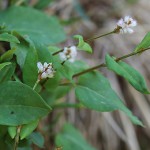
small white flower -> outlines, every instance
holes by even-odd
[[[65,47],[62,53],[61,51],[59,54],[61,60],[64,61],[69,60],[67,61],[74,62],[77,55],[77,50],[76,46],[72,46],[70,47]]]
[[[43,66],[41,62],[38,62],[37,64],[39,76],[38,75],[39,80],[48,78],[52,78],[53,77],[55,72],[53,68],[52,63],[48,63],[44,62]]]
[[[117,23],[117,28],[115,30],[116,33],[123,33],[121,34],[126,33],[130,33],[130,34],[134,32],[135,31],[131,28],[134,27],[138,24],[137,23],[136,20],[133,19],[129,16],[125,16],[123,20],[122,17]]]

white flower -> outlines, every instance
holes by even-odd
[[[39,76],[40,81],[42,79],[48,78],[52,78],[54,76],[55,70],[53,68],[52,63],[48,63],[44,62],[43,66],[41,62],[38,62],[37,64]]]
[[[134,27],[138,24],[137,23],[136,20],[133,19],[129,16],[125,16],[123,20],[122,17],[117,23],[117,28],[115,30],[116,33],[123,33],[121,34],[126,33],[130,33],[130,34],[134,32],[135,31],[131,28]]]
[[[77,55],[77,51],[76,46],[72,46],[70,47],[65,47],[62,53],[61,51],[59,54],[61,60],[64,61],[69,60],[67,61],[74,62]]]

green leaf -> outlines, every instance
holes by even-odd
[[[0,13],[0,24],[4,24],[3,23],[7,26],[7,30],[14,31],[15,31],[24,36],[28,35],[30,39],[34,42],[35,45],[46,45],[58,43],[62,41],[66,38],[63,30],[59,23],[58,19],[57,18],[52,16],[48,16],[44,13],[40,11],[34,9],[30,7],[13,6],[5,10]]]
[[[11,64],[6,66],[2,69],[0,71],[0,83],[10,80],[14,73],[16,66],[17,65],[13,63]]]
[[[92,53],[92,49],[90,45],[84,41],[82,36],[80,35],[75,35],[74,38],[79,40],[78,46],[77,46],[79,50],[88,51],[86,52]]]
[[[74,73],[74,72],[70,64],[66,63],[62,65],[61,65],[59,69],[58,67],[58,71],[62,77],[67,79],[71,81],[72,83],[73,81],[72,77]]]
[[[150,32],[148,32],[144,38],[137,46],[134,51],[135,52],[137,52],[150,47]]]
[[[80,132],[71,125],[69,124],[65,124],[61,133],[59,133],[56,137],[55,142],[58,147],[62,147],[63,150],[95,150],[95,148],[94,148],[89,144],[87,142],[83,137]]]
[[[0,41],[12,42],[16,43],[20,43],[20,41],[14,36],[10,34],[6,33],[2,33],[1,35],[0,33]]]
[[[23,79],[24,83],[32,87],[34,86],[34,85],[37,80],[38,76],[37,61],[38,58],[36,50],[32,47],[30,47],[30,51],[28,51],[25,61],[23,68]]]
[[[0,66],[0,70],[1,70],[6,66],[11,64],[11,62],[4,62],[6,63],[1,63]]]
[[[55,0],[43,0],[45,1],[41,0],[37,0],[39,1],[33,6],[37,9],[43,9],[47,7],[48,7],[49,4],[53,1]]]
[[[25,124],[27,124],[48,114],[50,110],[50,108],[39,95],[28,86],[19,82],[11,81],[7,81],[9,82],[5,82],[0,85],[0,124],[4,125],[15,126]]]
[[[142,93],[146,94],[150,94],[150,93],[147,88],[146,83],[142,75],[136,70],[129,65],[124,62],[121,61],[117,62],[112,58],[108,55],[106,55],[106,64],[108,68],[109,69],[113,71],[124,78],[137,90]]]
[[[49,63],[53,62],[53,58],[51,53],[49,51],[47,47],[43,46],[40,46],[37,48],[38,60],[39,61],[43,63],[45,62]]]
[[[15,48],[10,50],[9,50],[4,53],[0,58],[0,60],[1,62],[6,61],[8,61],[12,59],[14,54],[16,50]]]
[[[80,76],[78,85],[79,84],[75,89],[75,93],[80,102],[88,108],[91,109],[102,112],[106,112],[116,110],[120,110],[126,113],[127,116],[129,116],[133,123],[140,125],[142,125],[141,121],[139,121],[137,117],[134,116],[123,103],[121,100],[111,87],[109,81],[103,76],[99,73],[97,72],[92,72],[85,75]]]
[[[11,138],[14,139],[16,135],[17,131],[17,127],[15,126],[11,126],[9,127],[8,128],[8,132]]]
[[[20,136],[21,141],[22,140],[31,134],[35,129],[38,125],[39,121],[40,120],[36,120],[28,124],[24,125],[23,126],[21,129]]]
[[[17,62],[21,68],[23,68],[26,58],[27,54],[30,49],[30,45],[31,47],[30,43],[27,42],[23,37],[19,36],[20,41],[19,45],[18,43],[11,43],[11,49],[16,49],[15,54],[17,57]]]
[[[53,105],[56,101],[57,100],[61,98],[67,94],[71,89],[71,87],[69,86],[59,86],[55,87],[52,91],[50,88],[46,90],[42,91],[41,95],[46,102],[50,105]]]
[[[44,146],[44,139],[42,135],[38,132],[33,132],[30,136],[31,141],[36,145],[41,148],[45,147]]]

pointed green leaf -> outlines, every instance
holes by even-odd
[[[16,50],[15,48],[10,50],[9,50],[4,53],[0,58],[0,60],[1,62],[6,61],[8,61],[12,59],[14,54]]]
[[[30,140],[36,145],[41,148],[45,147],[44,146],[44,137],[40,134],[42,133],[37,132],[33,132],[30,136]]]
[[[8,65],[7,65],[3,68],[0,70],[0,83],[10,80],[14,73],[16,66],[17,65],[13,63]]]
[[[35,129],[38,125],[39,121],[40,120],[36,120],[28,124],[23,125],[23,127],[21,129],[20,136],[21,141],[22,140],[31,134]]]
[[[34,86],[34,85],[37,80],[38,76],[37,61],[38,58],[36,50],[32,47],[28,48],[30,49],[27,54],[23,68],[23,79],[24,83],[32,87]]]
[[[150,32],[148,32],[144,38],[137,46],[134,51],[137,52],[150,47]]]
[[[0,124],[4,125],[15,126],[25,124],[27,124],[48,114],[50,110],[50,108],[39,95],[28,86],[19,82],[12,81],[8,81],[1,84],[0,85]]]
[[[80,102],[88,108],[91,109],[102,112],[106,112],[116,110],[120,110],[126,113],[127,116],[129,116],[133,123],[140,125],[142,125],[141,121],[137,120],[139,119],[133,115],[123,103],[116,93],[115,92],[111,87],[109,81],[103,76],[99,73],[97,72],[93,72],[85,75],[80,76],[78,85],[79,84],[75,89],[75,93]]]
[[[14,139],[16,135],[17,131],[17,127],[15,126],[11,126],[9,127],[8,128],[8,132],[11,138]]]
[[[109,69],[113,71],[119,75],[123,77],[137,90],[142,93],[146,94],[150,94],[150,92],[148,91],[146,83],[142,75],[136,70],[129,65],[124,62],[121,61],[117,62],[112,58],[108,55],[106,55],[106,64],[108,68]]]
[[[88,51],[86,52],[92,53],[92,49],[90,45],[84,41],[82,36],[80,35],[75,35],[74,38],[79,40],[78,45],[77,46],[79,50]]]
[[[17,62],[21,68],[23,68],[27,54],[30,49],[30,43],[27,42],[23,37],[19,36],[20,42],[21,43],[11,43],[11,49],[16,49],[15,54],[17,57]]]
[[[88,143],[87,142],[83,137],[80,132],[76,129],[70,124],[65,124],[63,128],[62,132],[57,135],[55,140],[56,146],[61,147],[62,147],[63,150],[95,150],[95,148],[94,148]]]
[[[11,62],[4,62],[6,63],[1,63],[0,66],[0,71],[2,69],[6,66],[11,64]]]
[[[20,41],[14,36],[10,34],[6,33],[2,33],[1,35],[0,33],[0,41],[12,42],[16,43],[20,43]]]

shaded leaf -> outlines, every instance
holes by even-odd
[[[12,42],[16,43],[20,43],[20,41],[14,36],[8,33],[3,33],[1,34],[0,35],[0,41]]]
[[[31,141],[36,145],[41,148],[45,147],[44,146],[44,137],[40,134],[42,133],[37,132],[33,132],[30,136]]]
[[[27,54],[23,68],[23,79],[24,83],[32,87],[33,87],[35,83],[37,80],[38,76],[37,61],[38,58],[37,53],[33,47],[30,47],[30,48]]]
[[[117,62],[112,58],[108,55],[106,55],[106,64],[108,68],[109,69],[113,71],[119,75],[125,78],[134,88],[142,93],[146,94],[150,94],[150,92],[148,91],[146,83],[143,77],[139,72],[129,65],[124,62],[121,61]]]
[[[12,59],[14,54],[16,50],[15,48],[10,50],[9,50],[4,53],[0,58],[0,60],[1,62],[6,61],[8,61]]]
[[[62,147],[63,150],[95,150],[95,148],[93,148],[90,144],[89,145],[83,137],[80,132],[71,125],[69,124],[65,124],[61,133],[59,133],[56,137],[55,142],[58,147]]]
[[[38,94],[29,87],[26,85],[19,82],[13,81],[7,81],[9,82],[5,82],[0,85],[0,124],[4,125],[15,126],[23,124],[27,124],[48,114],[50,110],[50,108]]]
[[[22,129],[21,127],[20,138],[21,140],[25,138],[31,134],[35,129],[38,125],[39,121],[40,120],[36,120],[28,124],[23,125]]]
[[[11,64],[6,66],[2,69],[0,71],[0,83],[10,80],[14,73],[16,66],[17,65],[13,63]]]
[[[0,13],[0,21],[1,25],[3,23],[7,26],[7,30],[14,31],[16,31],[23,36],[24,36],[28,35],[31,40],[35,42],[33,43],[36,45],[47,45],[61,42],[62,41],[65,39],[65,35],[63,30],[60,25],[57,18],[56,17],[48,16],[44,13],[40,11],[34,9],[30,7],[13,6],[5,10]]]
[[[0,71],[2,69],[6,66],[11,64],[11,62],[4,62],[6,63],[1,63],[0,66]]]
[[[30,45],[25,39],[20,36],[19,39],[20,37],[20,43],[19,44],[17,43],[11,43],[11,47],[12,49],[16,49],[15,54],[17,57],[17,62],[21,68],[23,68],[27,54],[30,49]]]
[[[106,112],[116,110],[120,110],[126,113],[127,116],[129,116],[133,123],[140,125],[142,125],[142,122],[138,120],[138,118],[133,115],[123,103],[116,93],[115,92],[111,87],[109,81],[103,76],[99,73],[97,72],[93,72],[85,75],[80,76],[78,85],[79,84],[75,89],[75,93],[80,102],[88,108],[91,109],[102,112]]]

